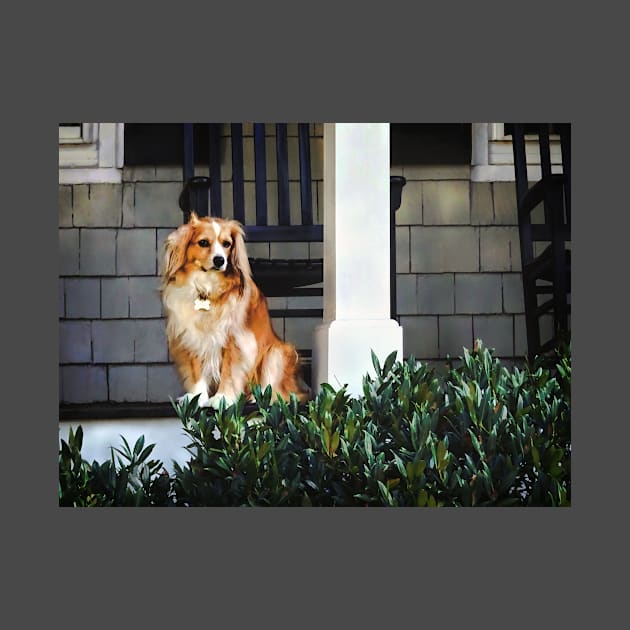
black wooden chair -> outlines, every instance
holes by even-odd
[[[232,217],[244,225],[247,242],[323,242],[323,225],[314,223],[313,217],[309,130],[309,124],[298,124],[298,138],[300,169],[301,224],[292,224],[289,200],[288,144],[287,123],[276,124],[276,159],[278,178],[278,224],[272,225],[269,220],[267,190],[265,123],[254,123],[255,197],[255,225],[247,224],[245,208],[243,149],[243,124],[231,124],[232,152],[232,192],[233,210]],[[184,156],[183,175],[184,187],[178,200],[186,221],[193,208],[200,216],[222,217],[220,124],[209,123],[209,176],[194,176],[195,169],[193,123],[184,123]],[[250,258],[254,279],[267,297],[321,295],[321,288],[309,286],[321,282],[323,277],[323,260],[274,259]],[[277,317],[306,316],[321,316],[321,310],[306,309],[272,310],[271,315]]]
[[[323,224],[315,222],[312,204],[312,190],[309,123],[298,123],[298,140],[300,196],[300,223],[291,222],[292,215],[289,198],[289,171],[287,123],[275,123],[275,154],[278,184],[278,224],[272,224],[268,213],[265,127],[265,123],[253,123],[255,195],[255,225],[246,221],[243,154],[243,128],[241,123],[231,124],[232,160],[232,217],[243,224],[247,242],[323,242]],[[208,176],[195,175],[195,130],[192,123],[184,123],[184,139],[183,190],[178,200],[186,222],[192,209],[200,216],[223,217],[221,182],[221,149],[220,124],[209,123]],[[254,279],[266,297],[323,296],[323,259],[266,259],[249,257]],[[406,183],[404,177],[390,177],[390,208],[392,215],[391,246],[392,266],[391,299],[392,317],[396,317],[394,211],[400,206],[402,186]],[[287,308],[282,309],[270,308],[270,316],[280,318],[303,317],[323,318],[323,308]],[[302,356],[308,359],[312,353],[307,349],[299,349]]]
[[[562,174],[552,173],[550,142],[550,124],[538,124],[538,142],[540,153],[541,178],[530,186],[527,169],[525,133],[525,124],[512,124],[512,134],[523,287],[528,353],[530,361],[537,355],[542,355],[570,340],[571,253],[570,249],[571,205],[571,154],[570,124],[555,124],[554,128],[559,134],[562,159]],[[553,327],[550,338],[544,339],[541,334],[541,317],[552,315]],[[532,211],[542,203],[543,210],[542,222],[532,222]]]

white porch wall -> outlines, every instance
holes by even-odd
[[[390,319],[390,245],[390,152],[388,123],[325,123],[324,128],[324,323],[315,329],[313,349],[313,384],[316,392],[324,381],[337,388],[347,383],[349,393],[360,396],[362,377],[372,370],[371,349],[375,352],[381,361],[394,349],[402,359],[402,330],[396,321]]]
[[[145,438],[145,447],[152,443],[156,445],[148,459],[160,460],[170,475],[174,473],[173,461],[183,466],[192,457],[185,447],[192,441],[184,432],[181,421],[177,418],[158,418],[154,419],[137,419],[74,421],[59,421],[59,438],[67,441],[70,427],[75,432],[80,424],[83,431],[83,445],[81,451],[82,457],[91,464],[95,460],[101,464],[111,457],[110,447],[121,448],[122,443],[121,434],[126,439],[132,449],[136,441],[142,434]],[[116,457],[120,455],[114,451]]]

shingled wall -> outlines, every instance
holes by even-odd
[[[158,291],[162,246],[165,236],[182,221],[177,201],[181,188],[181,168],[148,166],[124,169],[122,184],[59,185],[59,327],[60,401],[70,403],[95,402],[164,402],[182,392],[167,350],[162,309]],[[408,179],[396,219],[398,315],[403,329],[405,354],[428,360],[441,360],[449,355],[456,357],[479,336],[503,358],[523,358],[526,346],[514,186],[513,182],[479,183],[470,181],[470,167],[457,166],[392,167],[391,175],[402,174]],[[322,244],[249,244],[250,255],[260,257],[322,257]],[[322,125],[312,125],[313,206],[320,222],[323,216]],[[319,319],[274,319],[277,334],[305,348],[311,348],[311,334]],[[290,129],[291,183],[292,202],[299,200],[296,133]],[[254,196],[253,149],[245,148],[246,199]],[[230,155],[228,138],[223,175],[225,214],[230,215]],[[275,169],[270,159],[268,166],[268,194],[271,205],[276,197]],[[321,307],[321,298],[293,298],[307,308]],[[283,308],[286,298],[271,298],[270,307]],[[273,147],[273,127],[268,124],[269,142]]]

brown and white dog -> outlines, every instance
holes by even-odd
[[[208,217],[199,217],[193,212],[188,222],[166,237],[162,281],[162,298],[167,319],[166,331],[170,353],[177,367],[188,397],[200,395],[199,405],[217,408],[222,397],[229,406],[243,393],[250,397],[250,384],[271,385],[273,392],[288,400],[293,391],[301,401],[308,399],[310,391],[299,375],[296,347],[279,340],[272,327],[265,297],[254,283],[245,246],[243,227],[237,221]]]

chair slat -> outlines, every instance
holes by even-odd
[[[276,155],[278,186],[278,217],[280,225],[290,225],[289,195],[288,149],[287,132],[287,123],[276,123]]]
[[[243,144],[242,123],[233,123],[231,127],[232,157],[232,173],[233,195],[233,218],[244,224],[245,220],[244,187],[243,162]]]
[[[256,225],[263,226],[268,224],[267,213],[266,159],[265,136],[265,123],[254,123],[254,145],[255,167],[255,183],[256,205]]]
[[[245,226],[247,241],[252,242],[323,242],[323,225],[294,226]]]
[[[273,318],[298,318],[302,317],[315,318],[323,318],[323,309],[269,309],[269,315]]]
[[[310,152],[309,127],[309,123],[298,123],[298,130],[299,157],[300,169],[301,216],[303,225],[313,225],[312,197],[311,168]]]
[[[221,163],[220,140],[220,124],[216,123],[209,123],[209,162],[211,215],[215,217],[222,217],[221,181]]]

